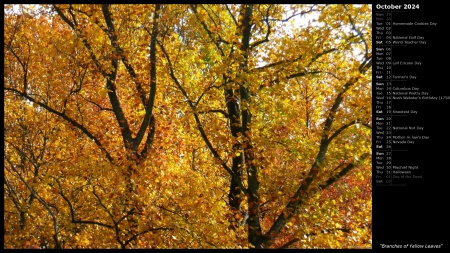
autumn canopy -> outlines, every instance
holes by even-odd
[[[371,147],[372,120],[371,115],[372,19],[370,5],[187,5],[4,5],[4,248],[372,248]]]

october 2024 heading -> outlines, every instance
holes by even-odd
[[[420,8],[419,4],[404,4],[400,5],[392,4],[377,4],[376,7],[376,9],[388,10],[395,9],[393,10],[408,9],[418,9]]]

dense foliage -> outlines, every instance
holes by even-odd
[[[62,5],[4,5],[4,248],[331,248],[371,248],[371,233],[371,86],[371,5],[161,5]]]

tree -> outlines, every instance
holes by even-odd
[[[371,14],[370,5],[69,5],[33,6],[5,6],[5,180],[5,235],[5,247],[123,248],[188,248],[371,247]]]

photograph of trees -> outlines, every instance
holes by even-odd
[[[221,249],[234,248],[372,248],[372,9],[372,5],[264,4],[57,4],[53,5],[4,5],[4,248],[95,248],[137,249],[142,248]]]

